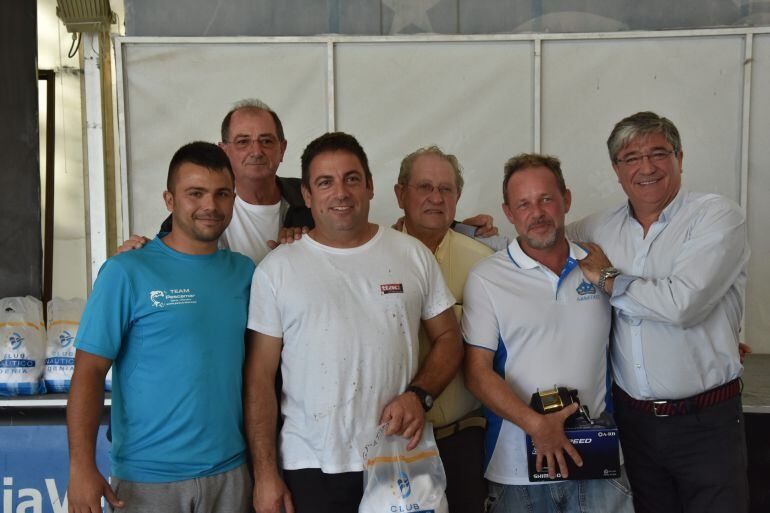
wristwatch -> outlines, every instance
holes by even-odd
[[[620,274],[620,272],[617,268],[610,266],[600,269],[599,278],[596,284],[601,291],[605,291],[605,283],[607,279],[614,278]]]
[[[425,412],[427,412],[432,408],[434,401],[433,397],[425,390],[419,387],[410,385],[406,388],[405,392],[412,392],[418,397]]]

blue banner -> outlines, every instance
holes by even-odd
[[[69,462],[66,429],[64,425],[40,425],[38,426],[0,426],[0,476],[2,476],[2,504],[1,513],[67,513],[68,509],[66,490],[69,478]],[[106,438],[107,426],[100,426],[97,437],[96,459],[99,470],[108,479],[110,470],[109,457],[109,443]]]

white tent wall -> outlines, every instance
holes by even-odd
[[[366,148],[376,183],[371,218],[388,225],[399,215],[392,191],[401,157],[418,147],[434,143],[459,156],[468,181],[457,217],[485,211],[495,216],[504,235],[515,235],[500,212],[502,163],[518,152],[541,150],[561,157],[574,198],[571,220],[624,200],[611,169],[604,142],[613,124],[623,116],[647,108],[672,118],[683,134],[685,188],[719,192],[748,208],[751,243],[755,250],[751,263],[745,339],[759,353],[770,353],[770,341],[764,336],[770,329],[770,288],[761,286],[770,273],[767,256],[770,238],[759,226],[769,215],[760,195],[769,192],[767,141],[770,137],[770,105],[759,84],[768,83],[769,29],[719,29],[694,31],[593,34],[362,37],[328,36],[297,38],[117,38],[118,98],[123,179],[128,197],[124,211],[124,233],[153,234],[166,214],[160,198],[169,157],[183,142],[199,139],[216,141],[222,116],[233,102],[245,97],[258,97],[274,107],[282,117],[290,145],[279,173],[299,177],[299,155],[308,141],[326,130],[337,129],[355,134]],[[753,65],[750,83],[744,83],[744,70]]]
[[[770,34],[761,34],[753,37],[752,54],[752,79],[751,112],[749,127],[748,184],[748,232],[752,255],[749,267],[749,280],[746,304],[746,339],[757,346],[758,352],[770,354],[770,282],[770,231],[767,226],[770,219],[770,203],[767,198],[770,194],[770,95],[767,90],[770,79]]]

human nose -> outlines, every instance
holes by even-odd
[[[431,202],[436,203],[440,203],[444,201],[444,197],[440,190],[438,186],[433,186],[428,194],[428,198]]]
[[[332,186],[332,192],[336,198],[346,198],[348,195],[348,188],[346,183],[342,180],[340,181],[336,181]]]
[[[654,170],[655,167],[649,154],[641,154],[640,156],[639,169],[644,172]]]
[[[203,194],[200,199],[200,209],[207,211],[216,210],[217,206],[217,203],[213,194]]]

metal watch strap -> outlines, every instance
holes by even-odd
[[[598,288],[602,291],[606,290],[605,289],[605,283],[607,279],[613,278],[619,275],[621,271],[611,266],[610,267],[606,267],[600,270],[599,277],[597,284]]]

